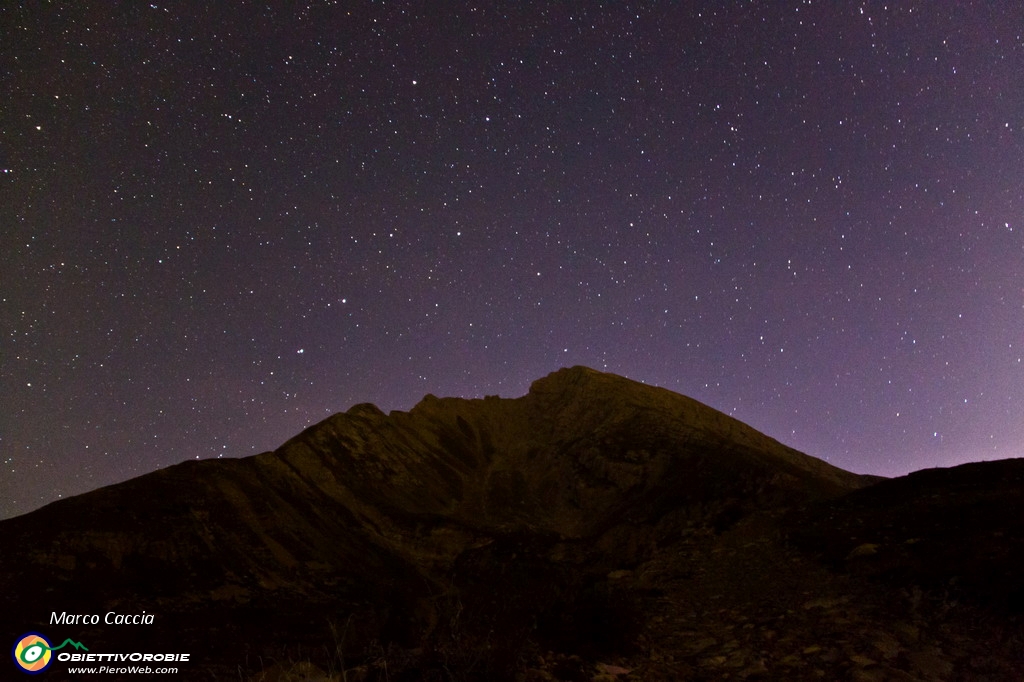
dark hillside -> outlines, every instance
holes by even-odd
[[[225,678],[366,680],[635,679],[950,679],[977,674],[999,679],[1018,671],[1020,594],[1010,577],[1020,560],[1020,521],[1008,511],[1021,492],[1015,464],[991,463],[878,483],[803,455],[694,399],[577,366],[538,380],[523,398],[469,400],[428,396],[410,411],[387,414],[365,403],[315,425],[270,453],[238,460],[189,462],[54,504],[0,524],[2,633],[12,641],[28,630],[83,641],[94,651],[189,651],[189,679]],[[109,612],[153,614],[153,625],[54,625],[54,612],[101,614]],[[935,596],[950,585],[974,599],[961,610]]]

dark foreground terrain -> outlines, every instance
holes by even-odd
[[[11,646],[27,631],[41,632],[55,646],[69,637],[96,652],[189,652],[176,680],[296,680],[1024,680],[1024,514],[1024,460],[979,463],[887,480],[855,475],[799,453],[694,400],[579,366],[540,379],[522,399],[425,399],[408,413],[385,413],[362,404],[306,430],[274,452],[238,460],[192,461],[58,503],[0,524],[0,636]],[[150,625],[104,624],[105,613],[139,614],[153,615]],[[99,614],[99,624],[53,623],[64,614]],[[67,663],[54,663],[41,679],[71,679]],[[2,680],[21,676],[9,658]]]

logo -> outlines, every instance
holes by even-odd
[[[40,633],[27,633],[17,641],[12,651],[12,655],[16,664],[25,672],[29,674],[38,674],[49,666],[53,657],[52,652],[60,649],[69,644],[78,649],[88,650],[82,643],[67,639],[58,647],[51,647],[46,639]]]

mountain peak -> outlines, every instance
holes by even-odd
[[[644,384],[615,374],[603,372],[581,365],[560,369],[532,382],[528,393],[532,395],[559,395],[569,393],[591,392],[605,399],[609,398],[611,393],[647,389],[652,388]]]
[[[385,413],[371,403],[358,404],[309,428],[272,452],[242,459],[191,461],[54,504],[0,524],[0,613],[19,613],[18,632],[40,626],[53,638],[77,637],[100,650],[125,650],[136,645],[122,629],[46,627],[52,612],[92,613],[98,609],[158,613],[162,645],[190,652],[209,663],[206,676],[237,676],[240,651],[273,651],[283,661],[297,648],[328,651],[344,626],[345,661],[360,661],[347,677],[367,680],[383,649],[400,653],[424,671],[462,665],[467,679],[510,679],[530,647],[577,656],[626,656],[638,647],[659,646],[633,660],[643,679],[692,679],[695,668],[660,665],[661,650],[682,661],[688,656],[662,628],[700,607],[691,628],[722,633],[722,642],[749,631],[725,620],[766,609],[759,600],[779,599],[776,630],[817,615],[807,591],[844,585],[780,539],[789,535],[828,547],[828,557],[854,556],[865,567],[876,552],[890,561],[929,544],[901,544],[889,554],[864,509],[912,500],[916,483],[872,496],[855,492],[878,479],[848,473],[795,450],[713,408],[668,390],[576,365],[537,379],[523,397],[472,399],[425,397],[409,411]],[[847,665],[838,658],[830,673],[845,675]],[[850,536],[869,549],[851,553]],[[947,575],[937,569],[927,579],[941,583]],[[334,618],[335,632],[328,634],[323,618]],[[778,666],[778,678],[800,678]],[[722,661],[739,655],[723,648]],[[844,532],[830,537],[831,523]]]
[[[601,372],[582,365],[578,365],[570,367],[562,368],[534,381],[531,385],[531,393],[536,387],[543,391],[547,385],[577,385],[583,383],[588,379],[592,379],[600,377],[615,377],[621,379],[623,378],[616,375]]]

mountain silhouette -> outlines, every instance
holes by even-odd
[[[27,630],[83,642],[92,651],[191,652],[179,668],[185,679],[314,680],[507,680],[844,679],[871,680],[1020,679],[1024,671],[1024,595],[1020,583],[1024,462],[1011,460],[920,472],[893,481],[847,472],[799,452],[691,398],[586,368],[573,366],[540,379],[520,399],[425,398],[410,411],[386,413],[363,403],[309,428],[274,451],[236,460],[189,461],[0,522],[0,632],[13,643]],[[107,613],[150,615],[150,624],[114,625],[104,622]],[[97,624],[75,622],[74,614],[100,614]]]

